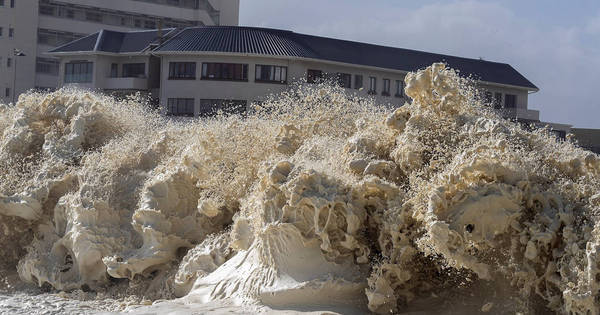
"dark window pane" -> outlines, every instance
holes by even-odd
[[[92,82],[93,76],[93,62],[73,62],[65,64],[65,83],[88,83]]]
[[[248,65],[244,64],[218,63],[203,63],[202,79],[227,80],[243,81],[247,81],[247,69]]]
[[[145,75],[145,63],[135,63],[131,64],[123,64],[123,77],[144,77]]]
[[[361,89],[363,86],[363,76],[361,75],[355,75],[355,83],[354,88],[357,89]]]
[[[323,80],[323,72],[320,70],[314,70],[311,69],[307,70],[307,82],[310,83],[316,83],[322,80]]]
[[[337,74],[338,82],[339,86],[346,88],[351,88],[351,75],[349,74],[343,73],[339,73]]]
[[[516,108],[516,95],[506,94],[505,97],[505,108]]]
[[[192,80],[196,78],[195,72],[196,72],[196,62],[169,62],[169,79],[188,79]]]

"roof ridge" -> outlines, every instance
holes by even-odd
[[[100,30],[94,46],[93,51],[98,51],[98,49],[103,38],[105,33],[105,30],[103,29],[101,30]]]

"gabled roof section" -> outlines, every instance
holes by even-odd
[[[121,53],[131,53],[142,52],[149,48],[151,44],[159,44],[158,30],[124,32],[104,30],[51,50],[50,53],[73,52],[98,52]],[[174,28],[162,29],[163,39],[167,38],[175,32]]]
[[[241,53],[281,56],[303,57],[310,58],[320,58],[317,54],[308,47],[297,41],[293,32],[289,31],[270,29],[247,27],[223,26],[207,26],[203,27],[194,27],[185,29],[169,40],[155,51],[216,52]]]
[[[84,37],[68,43],[53,49],[49,52],[68,52],[89,51],[93,51],[97,41],[99,33],[95,33]]]

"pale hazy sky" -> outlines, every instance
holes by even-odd
[[[449,1],[335,0],[241,0],[240,25],[279,28],[303,33],[433,52],[508,63],[540,88],[540,92],[530,95],[528,107],[541,111],[541,120],[569,124],[584,128],[600,128],[600,0],[563,0]]]

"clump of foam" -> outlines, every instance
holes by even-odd
[[[299,85],[243,116],[222,116],[190,122],[174,122],[150,112],[136,97],[118,101],[89,92],[65,89],[51,93],[22,95],[15,107],[0,106],[0,224],[10,245],[3,248],[4,264],[17,269],[21,280],[60,290],[88,289],[106,293],[121,290],[151,299],[181,297],[170,305],[224,301],[258,308],[393,313],[405,310],[435,310],[435,306],[421,307],[430,298],[475,293],[483,284],[510,283],[510,288],[495,288],[521,300],[513,311],[597,313],[599,281],[600,158],[565,142],[558,142],[542,131],[530,132],[502,119],[478,103],[475,88],[441,63],[406,76],[406,93],[413,101],[399,108],[387,109],[328,85]],[[495,291],[473,308],[457,305],[457,312],[473,312],[502,306]]]

